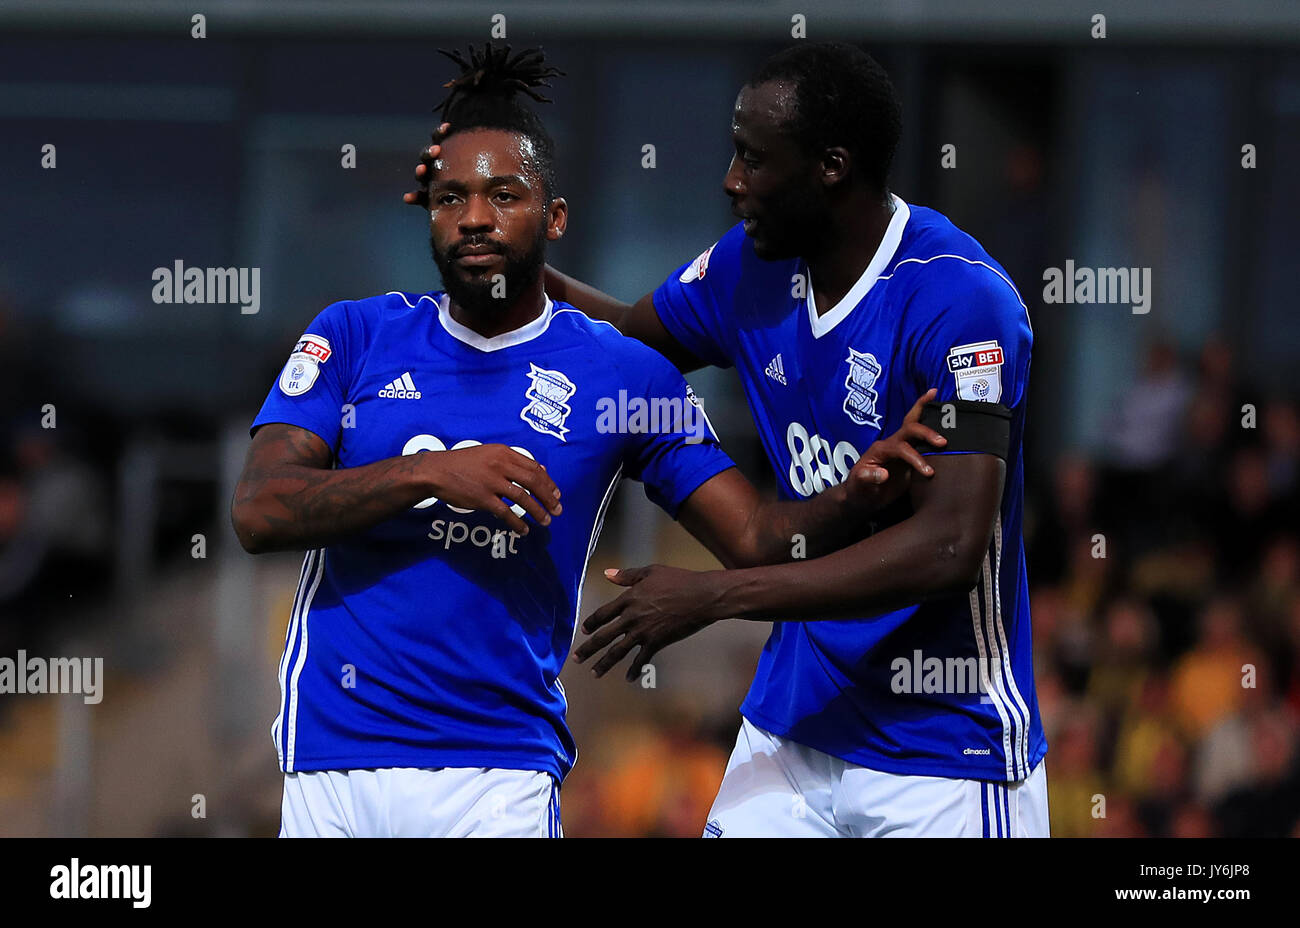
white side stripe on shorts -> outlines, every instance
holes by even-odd
[[[1015,837],[1010,811],[1009,789],[1005,783],[986,782],[982,784],[982,837]]]

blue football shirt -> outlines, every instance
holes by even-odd
[[[306,553],[279,668],[282,702],[271,733],[284,772],[381,767],[492,767],[546,771],[561,779],[576,759],[559,676],[572,643],[584,574],[610,500],[622,476],[643,481],[647,495],[670,515],[705,481],[733,465],[719,447],[700,405],[678,371],[661,355],[568,305],[548,300],[539,318],[512,332],[486,339],[451,318],[444,293],[394,293],[327,306],[307,328],[253,424],[288,423],[318,434],[334,453],[335,467],[356,467],[398,455],[503,443],[542,463],[562,493],[563,512],[544,528],[530,518],[528,535],[512,533],[490,514],[454,507],[432,497],[346,541]]]
[[[976,589],[881,615],[846,621],[776,622],[741,711],[755,726],[854,763],[892,773],[1013,781],[1024,778],[1047,752],[1034,691],[1027,585],[1021,531],[1023,496],[1022,439],[1032,336],[1027,310],[1004,270],[975,241],[934,210],[910,206],[895,196],[893,217],[872,261],[844,299],[824,313],[817,312],[806,262],[759,260],[740,224],[654,292],[654,307],[670,334],[702,360],[738,371],[758,432],[785,498],[801,500],[840,482],[874,439],[896,431],[918,396],[937,386],[939,402],[956,398],[1004,404],[1014,412],[1001,510]]]

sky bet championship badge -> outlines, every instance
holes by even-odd
[[[570,430],[563,424],[571,411],[566,401],[577,391],[575,386],[562,372],[542,369],[530,363],[529,379],[533,382],[525,394],[530,403],[520,412],[520,417],[536,431],[554,436],[565,442],[565,433]]]
[[[332,353],[328,340],[320,336],[308,333],[303,335],[288,360],[279,380],[280,389],[288,396],[296,396],[307,392],[313,385],[319,373],[320,364],[328,360]]]
[[[1004,361],[1003,353],[997,341],[993,340],[951,348],[947,361],[949,369],[955,377],[958,399],[994,403],[1000,402],[1002,389],[1000,372]]]

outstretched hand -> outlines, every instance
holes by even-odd
[[[640,649],[630,662],[626,675],[627,682],[635,682],[644,667],[661,649],[702,629],[725,616],[715,614],[720,592],[715,582],[718,572],[698,572],[658,565],[607,571],[604,576],[612,582],[628,588],[619,597],[596,610],[582,624],[583,631],[592,636],[574,648],[573,659],[580,664],[603,650],[603,654],[593,667],[594,676],[602,677],[636,647]]]

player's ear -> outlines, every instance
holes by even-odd
[[[838,185],[847,179],[851,165],[851,156],[847,149],[839,146],[834,146],[825,150],[820,163],[820,177],[824,186],[831,187]]]
[[[555,241],[562,237],[567,225],[567,203],[563,197],[556,197],[552,202],[548,211],[548,222],[546,235],[548,240]]]

